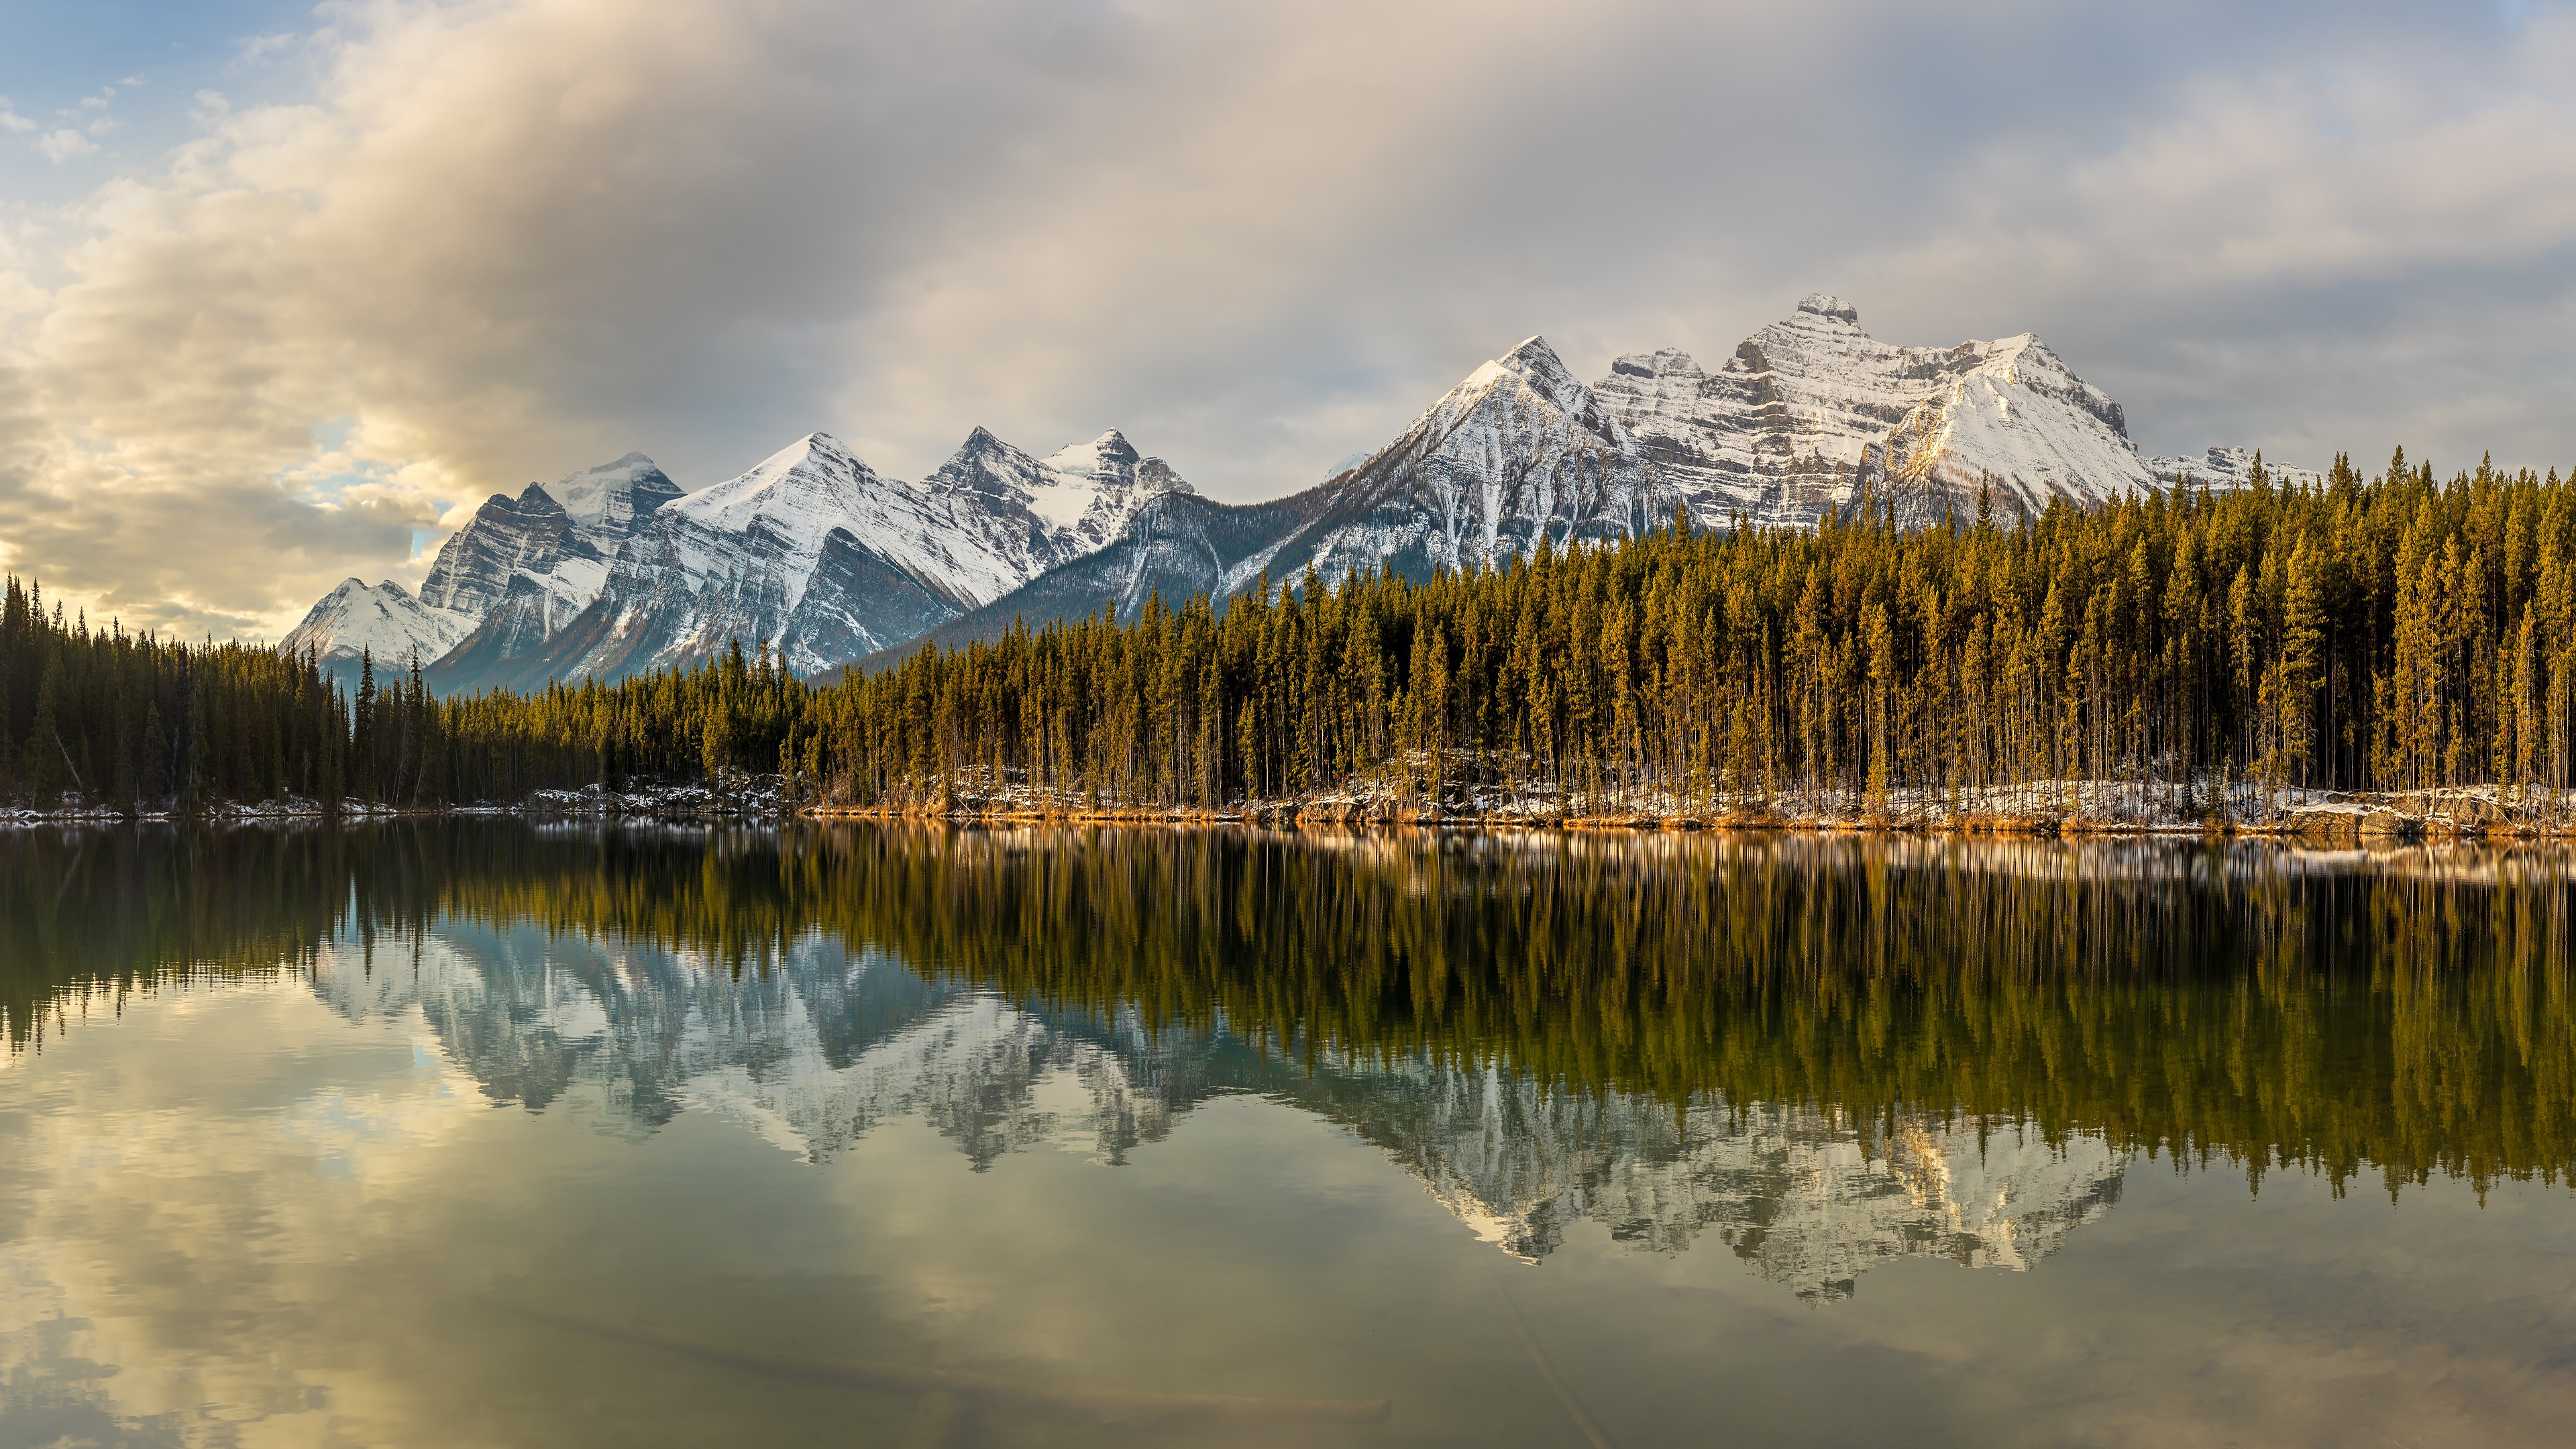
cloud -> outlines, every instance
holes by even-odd
[[[262,63],[271,57],[285,53],[295,47],[303,37],[290,32],[281,32],[249,38],[243,41],[235,53],[236,65],[252,65]]]
[[[336,8],[325,31],[249,42],[244,59],[300,52],[311,89],[262,105],[197,94],[194,139],[26,229],[1,277],[0,563],[132,623],[274,634],[347,573],[418,580],[416,546],[493,493],[641,448],[701,487],[812,427],[840,431],[889,472],[921,474],[978,423],[1038,450],[1115,425],[1220,497],[1279,493],[1387,435],[1474,364],[1538,330],[1588,370],[1629,349],[1680,344],[1713,361],[1808,289],[1852,296],[1879,335],[1926,343],[2034,329],[2127,405],[2142,442],[2163,451],[2241,440],[2307,461],[2404,442],[2441,460],[2576,458],[2563,410],[2576,252],[2576,28],[2560,5],[2503,16],[2394,4],[2096,10],[2017,0],[1764,7],[1626,0],[1568,13],[1542,4],[990,0],[849,7],[820,0],[492,0]]]
[[[45,134],[35,142],[36,149],[50,161],[59,164],[93,155],[99,148],[90,138],[75,130],[63,128]]]
[[[8,97],[0,94],[0,130],[22,133],[38,129],[39,123],[14,111]]]

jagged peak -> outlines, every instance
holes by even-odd
[[[1140,485],[1157,496],[1165,494],[1195,494],[1195,488],[1164,460],[1158,457],[1145,457],[1139,462],[1137,476]]]
[[[1796,311],[1846,323],[1856,327],[1860,324],[1857,308],[1837,296],[1821,292],[1806,295],[1797,304]]]
[[[1683,349],[1667,347],[1648,353],[1630,353],[1617,358],[1612,365],[1612,373],[1630,376],[1656,378],[1670,376],[1703,376],[1704,372],[1689,353]]]

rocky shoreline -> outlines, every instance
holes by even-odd
[[[1405,792],[1346,791],[1208,807],[1122,803],[1069,795],[1043,798],[1018,790],[859,806],[816,801],[799,783],[774,775],[729,777],[689,785],[537,791],[517,801],[405,806],[349,800],[336,813],[323,802],[298,798],[187,809],[172,802],[123,808],[77,799],[50,808],[0,807],[0,826],[77,823],[274,823],[432,818],[626,819],[672,821],[800,818],[1010,824],[1246,825],[1277,829],[1755,830],[2060,837],[2137,836],[2273,837],[2330,845],[2452,839],[2538,839],[2576,836],[2576,798],[2482,787],[2416,792],[2283,791],[2232,796],[2222,804],[2101,782],[2025,787],[1962,798],[1922,791],[1899,792],[1873,808],[1855,800],[1726,802],[1693,810],[1673,801],[1576,803],[1546,792],[1499,796],[1460,790],[1435,801]]]

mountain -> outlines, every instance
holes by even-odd
[[[635,532],[640,521],[660,506],[684,495],[681,489],[652,460],[639,452],[631,452],[612,462],[566,476],[545,490],[566,512],[578,537],[589,546],[590,553],[604,560],[613,556],[620,545]]]
[[[471,617],[448,610],[429,607],[391,580],[372,587],[352,576],[318,601],[294,630],[281,640],[281,647],[292,653],[315,652],[326,672],[346,690],[354,688],[370,653],[385,674],[406,666],[415,653],[424,662],[436,660],[454,648],[475,626]]]
[[[2158,457],[2147,460],[2149,469],[2161,485],[2179,487],[2207,486],[2218,491],[2247,485],[2257,453],[2245,447],[2212,446],[2200,458]],[[2326,478],[2314,470],[2265,461],[2266,470],[2274,486],[2323,487]]]
[[[1048,521],[1060,553],[1056,563],[1095,551],[1112,541],[1149,500],[1170,493],[1190,493],[1190,486],[1159,459],[1141,457],[1120,433],[1113,429],[1086,443],[1069,445],[1041,462],[1042,481],[1034,485],[1026,505]],[[979,428],[977,437],[991,438]]]
[[[606,561],[643,517],[681,493],[675,482],[638,452],[611,463],[568,476],[550,488],[532,482],[516,497],[494,493],[441,548],[416,598],[391,580],[372,588],[352,577],[318,602],[281,643],[290,650],[314,650],[345,688],[356,684],[365,652],[390,665],[408,661],[416,648],[423,663],[446,664],[460,648],[490,656],[520,652],[570,620],[596,596],[607,575]]]
[[[1600,543],[1668,522],[1678,507],[1705,528],[1739,516],[1759,526],[1811,527],[1869,494],[1910,527],[1973,516],[1982,502],[2009,520],[2063,499],[2091,503],[2195,481],[2235,487],[2251,467],[2244,449],[2212,448],[2202,460],[2141,457],[2120,406],[2031,334],[1939,347],[1898,346],[1871,338],[1848,302],[1819,293],[1751,335],[1712,371],[1678,349],[1624,355],[1588,387],[1537,337],[1480,366],[1379,449],[1338,461],[1321,483],[1287,497],[1247,505],[1213,502],[1114,430],[1038,458],[978,427],[940,468],[916,484],[880,475],[827,434],[812,434],[727,483],[687,496],[641,453],[486,503],[443,547],[417,601],[333,594],[296,632],[302,642],[338,648],[343,617],[368,616],[372,635],[428,651],[463,618],[467,630],[428,673],[441,693],[677,667],[765,639],[800,674],[899,658],[926,641],[946,645],[1108,611],[1132,621],[1150,598],[1233,597],[1267,574],[1275,584],[1387,567],[1409,576],[1500,565],[1537,547]]]
[[[1865,485],[1883,485],[1907,523],[1937,523],[1946,505],[1973,514],[1980,489],[1991,483],[1998,510],[2035,513],[2056,496],[2091,502],[2156,486],[2154,477],[2129,439],[2120,405],[2076,376],[2033,334],[1943,348],[1891,346],[1862,331],[1855,307],[1820,293],[1803,298],[1791,315],[1754,333],[1713,373],[1677,349],[1621,357],[1593,390],[1698,520],[1713,524],[1739,511],[1755,524],[1812,527],[1828,510],[1852,505]]]
[[[999,636],[1018,620],[1033,628],[1110,611],[1131,622],[1154,594],[1173,606],[1200,592],[1221,602],[1269,575],[1274,584],[1296,581],[1310,568],[1326,581],[1384,566],[1423,580],[1437,571],[1497,566],[1549,539],[1555,546],[1608,541],[1667,519],[1668,499],[1635,442],[1539,337],[1479,367],[1413,421],[1394,441],[1312,489],[1267,503],[1225,506],[1190,495],[1158,497],[1100,550],[1043,574],[1015,592],[863,662],[876,668],[928,643],[946,645]]]
[[[612,680],[642,671],[688,665],[715,656],[734,642],[773,644],[790,669],[809,674],[896,644],[1003,594],[1122,531],[1137,510],[1164,496],[1188,496],[1188,485],[1112,431],[1042,462],[978,427],[942,467],[919,484],[883,477],[829,434],[812,433],[731,480],[660,506],[620,548],[586,608],[540,635],[521,625],[510,640],[472,640],[432,674],[439,688],[532,687],[548,678]]]

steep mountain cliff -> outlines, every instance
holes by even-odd
[[[297,650],[314,649],[346,686],[355,682],[364,650],[381,661],[408,660],[416,647],[435,685],[461,676],[454,659],[461,653],[490,664],[533,648],[579,613],[597,595],[608,574],[607,562],[641,519],[681,492],[662,470],[638,452],[568,477],[549,487],[531,483],[516,497],[496,493],[442,546],[416,599],[389,581],[373,589],[349,579],[318,603],[282,643]]]

